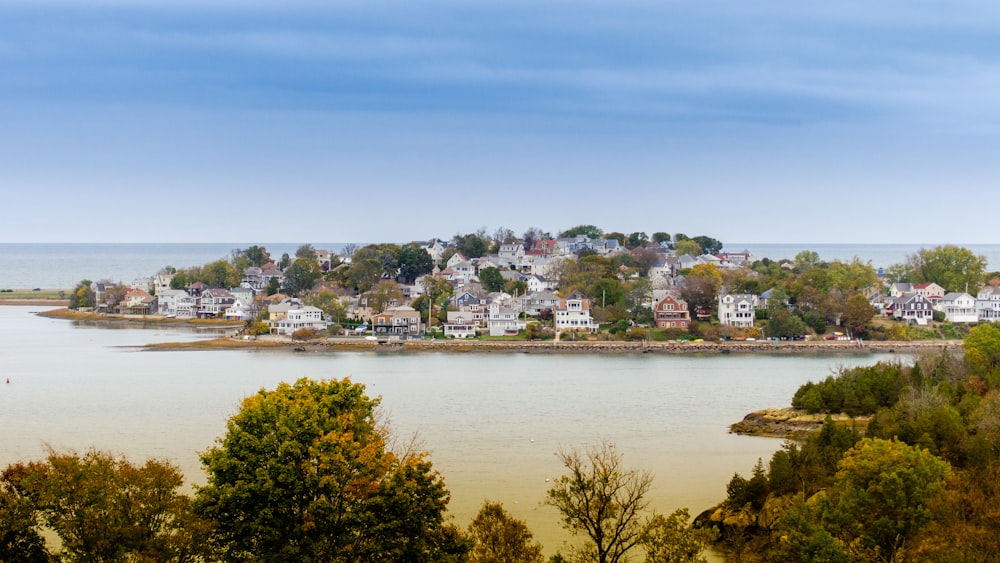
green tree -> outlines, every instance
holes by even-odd
[[[542,555],[542,546],[533,540],[532,534],[524,522],[508,514],[501,504],[485,501],[479,512],[469,525],[468,534],[474,545],[468,556],[467,563],[542,563],[544,559]]]
[[[675,245],[675,251],[678,256],[688,255],[697,256],[701,255],[703,251],[702,247],[695,241],[690,239],[685,239],[677,242]]]
[[[22,476],[25,465],[8,467],[0,478],[0,561],[22,561],[28,563],[41,563],[49,560],[49,555],[45,547],[45,542],[40,532],[39,516],[32,501],[27,497],[27,492],[17,486]]]
[[[987,262],[984,256],[975,255],[971,250],[958,246],[946,245],[928,249],[922,248],[918,252],[907,257],[905,269],[910,281],[914,283],[934,282],[949,291],[976,293],[985,280]]]
[[[644,232],[634,232],[629,234],[625,242],[626,247],[630,249],[641,247],[645,245],[649,240],[648,235]]]
[[[201,281],[210,286],[224,288],[231,288],[239,285],[241,278],[241,273],[237,271],[234,265],[226,260],[217,260],[206,265],[203,269],[203,277]]]
[[[303,244],[298,247],[295,253],[295,257],[299,259],[303,258],[313,260],[317,260],[317,252],[313,245],[309,244]]]
[[[425,276],[423,279],[424,291],[427,298],[426,305],[428,313],[428,329],[431,325],[430,321],[433,309],[442,305],[452,293],[454,288],[450,281],[440,276]]]
[[[478,276],[483,288],[490,292],[497,292],[502,290],[506,281],[499,270],[494,267],[487,267],[480,271],[479,276]]]
[[[652,241],[658,244],[665,242],[671,242],[671,235],[666,232],[654,232],[652,235]]]
[[[644,526],[641,542],[646,551],[645,563],[707,563],[707,559],[701,554],[715,538],[716,534],[712,528],[698,529],[689,524],[690,517],[687,508],[680,508],[668,516],[657,514]]]
[[[593,225],[578,225],[560,233],[558,238],[570,238],[580,236],[582,235],[592,239],[603,237],[603,232],[597,227]]]
[[[363,293],[369,291],[383,276],[384,270],[381,264],[377,259],[369,258],[359,260],[355,260],[352,264],[347,274],[347,280],[352,285],[358,293]]]
[[[457,249],[461,254],[467,258],[477,258],[486,254],[489,250],[490,245],[488,241],[476,234],[469,234],[465,235],[456,235],[454,241]]]
[[[270,255],[265,247],[254,245],[244,249],[235,249],[233,252],[233,263],[239,267],[244,268],[249,266],[260,267],[271,261]],[[245,265],[240,265],[241,261],[245,261]]]
[[[704,253],[711,254],[716,254],[722,251],[723,246],[722,242],[714,238],[702,235],[700,235],[692,238],[702,249]]]
[[[997,372],[1000,367],[1000,329],[993,325],[981,325],[971,329],[964,339],[963,346],[966,365],[973,374],[986,376],[991,376]]]
[[[413,284],[418,277],[432,272],[434,266],[433,261],[429,253],[423,248],[418,245],[412,243],[401,247],[398,261],[399,277],[402,282],[408,284]]]
[[[95,305],[95,293],[92,287],[92,281],[84,279],[76,286],[70,296],[68,308],[75,310],[82,308],[93,308]]]
[[[345,305],[335,293],[328,291],[310,292],[305,296],[304,301],[307,305],[313,306],[322,309],[325,319],[339,325],[346,317],[347,312]]]
[[[722,276],[714,264],[699,264],[691,268],[681,287],[681,297],[688,303],[691,310],[695,311],[701,308],[709,311],[714,310],[722,284]]]
[[[203,541],[197,530],[203,530],[189,514],[190,498],[176,493],[183,483],[183,477],[173,464],[152,459],[139,466],[107,453],[92,450],[82,456],[72,453],[61,454],[51,451],[44,463],[36,462],[9,467],[4,473],[4,481],[27,497],[43,523],[59,537],[61,550],[57,557],[61,560],[78,561],[189,561]]]
[[[318,264],[314,259],[304,258],[297,258],[283,273],[283,284],[285,292],[293,296],[295,296],[312,289],[322,277],[322,273]]]
[[[945,481],[950,472],[948,463],[919,448],[907,445],[901,442],[865,438],[844,454],[834,483],[821,505],[823,526],[850,547],[856,557],[866,561],[896,561],[910,539],[934,519],[929,505],[945,492]]]
[[[855,336],[864,331],[868,324],[874,316],[875,312],[868,300],[862,293],[855,293],[848,299],[846,308],[844,314],[844,322],[846,330],[850,336]]]
[[[207,485],[197,490],[195,505],[198,513],[216,523],[215,536],[224,560],[303,561],[360,561],[417,562],[443,559],[441,551],[465,550],[443,520],[449,496],[443,481],[423,453],[406,452],[397,455],[386,449],[387,430],[379,425],[376,412],[379,401],[365,395],[364,386],[347,380],[315,381],[301,379],[293,384],[282,383],[273,391],[263,390],[244,400],[240,411],[228,420],[226,434],[201,457],[209,478]]]
[[[624,467],[621,455],[612,444],[605,442],[582,453],[575,450],[559,452],[559,456],[568,473],[558,478],[548,492],[546,502],[559,511],[565,528],[575,535],[583,534],[588,540],[583,550],[599,563],[615,563],[626,560],[627,553],[640,543],[642,535],[641,515],[648,505],[646,497],[652,483],[652,476],[648,472]]]
[[[796,254],[794,258],[794,267],[797,273],[802,273],[814,267],[819,266],[822,262],[818,253],[814,251],[804,250]]]

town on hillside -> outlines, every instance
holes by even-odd
[[[70,309],[139,318],[222,319],[246,323],[246,335],[305,339],[336,336],[374,336],[380,340],[434,337],[462,339],[487,337],[673,340],[838,339],[905,340],[921,338],[960,338],[970,325],[1000,321],[1000,275],[987,273],[985,259],[962,247],[946,246],[915,251],[904,263],[878,268],[859,260],[823,262],[816,252],[802,251],[792,261],[757,258],[746,251],[724,252],[722,242],[710,237],[662,233],[607,233],[591,225],[582,225],[554,236],[533,227],[519,237],[506,228],[405,244],[348,245],[339,254],[304,244],[291,256],[272,257],[263,246],[234,250],[231,256],[203,266],[179,270],[168,265],[152,276],[127,283],[83,280],[70,295]]]

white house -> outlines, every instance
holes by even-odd
[[[239,297],[234,301],[232,305],[225,310],[224,316],[227,320],[252,321],[256,318],[261,308],[256,304],[252,298],[248,299],[244,297]]]
[[[749,294],[724,294],[719,296],[718,313],[720,323],[724,325],[734,326],[744,328],[749,328],[754,326],[756,310],[759,305],[759,299],[757,295]]]
[[[449,311],[448,314],[448,322],[444,324],[444,336],[454,338],[470,338],[476,336],[477,322],[470,313]]]
[[[1000,320],[1000,287],[996,286],[986,286],[978,293],[976,302],[977,314],[978,318],[982,321],[989,322],[994,322]]]
[[[945,313],[945,320],[954,323],[975,323],[979,321],[976,305],[976,299],[964,292],[950,292],[941,297],[934,306],[935,309]]]
[[[525,256],[525,249],[521,243],[514,243],[510,244],[501,244],[498,254],[500,259],[510,262],[516,262]]]
[[[571,330],[585,330],[596,333],[599,327],[594,321],[591,315],[590,300],[579,291],[575,291],[559,301],[555,310],[554,323],[556,331]]]
[[[166,289],[157,294],[159,310],[159,315],[187,318],[196,316],[197,308],[197,299],[191,296],[185,290],[180,290]]]
[[[287,315],[272,326],[273,331],[281,335],[292,335],[295,331],[307,328],[319,331],[326,330],[328,324],[324,321],[322,310],[316,307],[310,306],[304,306],[300,308],[288,310]]]
[[[489,306],[489,311],[487,321],[487,325],[491,336],[502,336],[506,335],[517,334],[526,327],[526,322],[518,319],[518,314],[514,309],[494,303]]]

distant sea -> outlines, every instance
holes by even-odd
[[[181,268],[203,265],[216,260],[230,258],[233,250],[257,245],[265,247],[276,261],[284,252],[293,256],[300,244],[294,243],[24,243],[0,243],[0,289],[17,288],[70,289],[83,279],[97,280],[106,279],[130,283],[138,278],[151,276],[166,266]],[[723,250],[732,252],[748,250],[757,258],[791,259],[802,250],[816,251],[824,261],[849,261],[856,257],[878,268],[901,262],[921,248],[933,248],[939,244],[777,244],[727,243]],[[963,246],[987,258],[990,270],[1000,269],[1000,244],[968,244]],[[341,253],[347,242],[333,243],[311,243],[315,248]]]

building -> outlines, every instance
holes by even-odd
[[[754,326],[756,310],[759,306],[759,300],[757,295],[749,294],[724,294],[719,296],[718,316],[721,324],[743,328],[750,328]]]
[[[976,299],[964,292],[951,292],[946,294],[938,300],[934,306],[936,310],[944,313],[946,321],[954,323],[975,323],[979,321],[979,317],[976,305]]]
[[[670,328],[688,329],[690,325],[690,312],[688,309],[688,304],[684,300],[668,295],[658,302],[654,308],[653,314],[655,327],[663,329]]]
[[[554,312],[554,327],[557,332],[565,330],[585,330],[596,333],[599,327],[594,321],[591,315],[590,300],[579,291],[575,291],[560,300]]]

